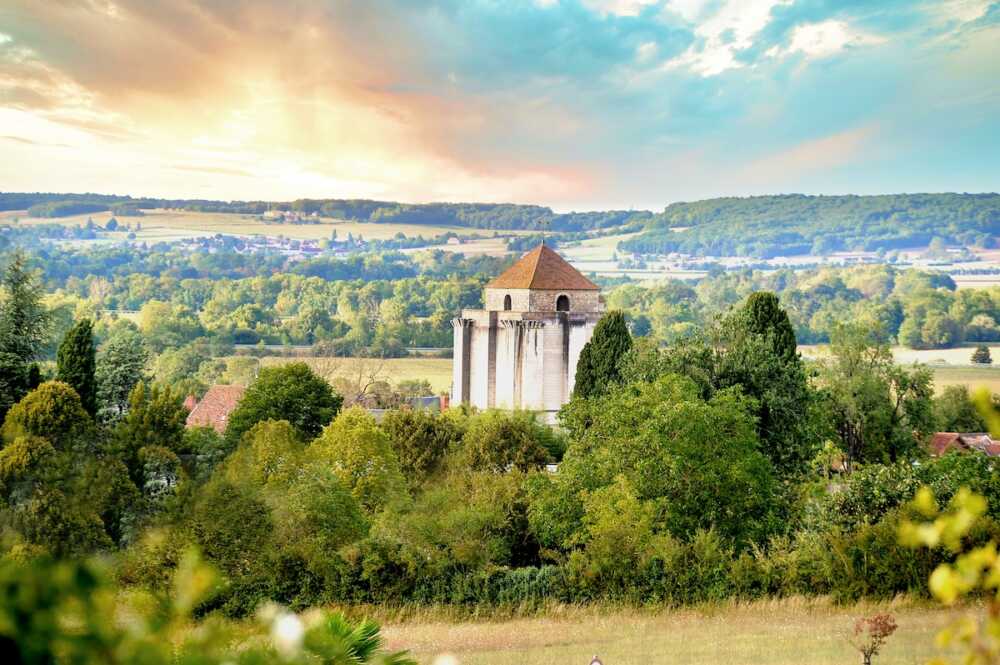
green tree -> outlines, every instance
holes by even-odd
[[[43,290],[37,276],[28,269],[26,256],[18,250],[13,256],[0,281],[0,352],[13,354],[27,364],[39,357],[40,352],[48,340],[50,320],[48,312],[42,303]]]
[[[83,319],[68,331],[59,347],[57,355],[57,380],[67,383],[77,392],[84,408],[91,416],[95,416],[97,411],[97,399],[96,364],[92,323],[89,319]]]
[[[282,366],[262,369],[257,378],[249,387],[237,407],[230,416],[227,424],[226,437],[231,446],[235,446],[245,432],[259,422],[266,420],[287,420],[306,441],[315,437],[332,421],[340,410],[343,400],[325,380],[315,374],[305,363],[295,362]]]
[[[981,345],[976,348],[971,357],[971,362],[975,364],[992,364],[992,359],[989,347]]]
[[[582,349],[578,360],[573,397],[588,398],[604,394],[612,384],[618,383],[621,378],[620,362],[632,346],[632,339],[624,313],[620,311],[613,311],[605,314],[595,327],[592,337]]]
[[[722,536],[741,545],[764,540],[775,528],[780,503],[771,463],[760,451],[750,403],[735,390],[719,391],[708,400],[702,398],[695,383],[685,377],[667,374],[650,383],[633,384],[615,390],[590,404],[590,426],[579,436],[572,438],[559,472],[560,487],[575,496],[582,490],[593,491],[615,483],[618,476],[624,476],[640,500],[656,502],[657,522],[668,533],[683,540],[700,530],[714,529]],[[549,500],[564,515],[581,514],[567,505]],[[545,521],[536,515],[536,524]]]
[[[755,335],[769,338],[771,349],[781,358],[785,360],[793,360],[797,355],[797,339],[787,313],[781,306],[777,295],[771,292],[763,291],[758,291],[751,294],[742,308],[745,319],[745,325],[748,332]]]
[[[12,353],[0,352],[0,418],[5,417],[10,408],[26,395],[30,389],[29,366],[19,357]]]
[[[933,404],[936,427],[939,431],[956,432],[982,432],[986,430],[986,424],[979,412],[969,393],[967,385],[953,385],[945,387],[940,395],[934,398]]]
[[[149,352],[141,335],[134,325],[129,324],[115,327],[97,351],[96,358],[96,376],[98,388],[98,399],[102,419],[107,422],[116,422],[126,413],[130,394],[135,386],[147,379],[147,367],[149,360]]]
[[[187,413],[180,395],[173,393],[169,387],[149,386],[139,382],[130,395],[127,415],[115,427],[112,433],[112,446],[114,453],[126,464],[130,476],[137,485],[141,487],[146,483],[146,473],[142,451],[148,447],[163,449],[174,454],[182,450]]]
[[[339,415],[309,447],[309,454],[313,459],[326,465],[351,492],[354,497],[365,510],[374,512],[406,494],[406,486],[388,437],[375,423],[374,418],[359,407],[352,407]]]
[[[834,332],[831,346],[832,357],[823,364],[819,379],[826,396],[826,407],[844,452],[848,469],[857,461],[866,462],[893,461],[909,458],[918,452],[920,441],[934,429],[932,376],[928,369],[919,367],[907,368],[897,365],[888,346],[882,338],[864,325],[839,325]]]
[[[84,409],[77,393],[66,382],[48,381],[29,393],[8,411],[1,431],[4,441],[10,442],[21,436],[31,435],[46,438],[57,451],[65,451],[75,447],[87,447],[93,443],[94,425],[89,415]]]
[[[526,471],[542,467],[553,458],[548,449],[553,445],[555,437],[550,428],[539,423],[535,414],[528,411],[516,411],[488,410],[471,418],[462,442],[457,462],[474,470],[503,473],[511,469]]]
[[[399,461],[401,470],[408,479],[415,482],[423,481],[437,472],[442,466],[446,453],[462,439],[464,428],[459,419],[423,410],[394,410],[386,413],[381,423],[381,428],[387,433],[391,445]]]

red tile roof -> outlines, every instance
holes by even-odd
[[[961,451],[974,450],[990,456],[1000,456],[1000,441],[994,441],[988,433],[982,433],[939,432],[934,434],[929,445],[932,456],[939,456],[951,450],[957,450]]]
[[[213,385],[205,394],[189,414],[186,421],[186,427],[211,427],[221,434],[225,431],[229,416],[242,398],[245,391],[244,386],[232,385]]]
[[[930,442],[930,451],[933,456],[940,456],[957,444],[959,438],[959,434],[955,432],[936,432],[933,436]],[[962,446],[958,444],[960,448]]]
[[[572,266],[556,252],[547,246],[541,245],[526,254],[507,270],[485,286],[489,288],[533,289],[548,290],[600,290],[597,286]]]

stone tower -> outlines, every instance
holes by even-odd
[[[548,422],[553,422],[555,414],[569,399],[573,389],[578,357],[605,309],[598,287],[547,246],[541,245],[525,255],[504,273],[487,284],[484,293],[485,310],[463,310],[461,317],[454,319],[454,347],[452,400],[482,408],[520,408],[541,412]]]

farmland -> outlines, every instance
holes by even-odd
[[[606,665],[643,665],[655,663],[718,665],[767,663],[771,665],[828,665],[862,661],[846,640],[856,617],[880,611],[892,611],[900,627],[876,661],[880,665],[923,663],[938,654],[933,643],[935,634],[959,613],[904,603],[893,606],[838,606],[823,600],[788,599],[687,610],[655,612],[569,608],[556,608],[542,617],[457,623],[420,619],[387,625],[384,632],[392,648],[409,648],[422,665],[431,665],[440,653],[451,655],[460,665],[586,665],[596,653]]]
[[[450,358],[400,358],[381,360],[350,358],[327,358],[308,356],[306,357],[266,357],[261,359],[261,363],[264,367],[281,365],[297,361],[306,362],[318,373],[328,380],[340,378],[350,378],[352,375],[374,373],[377,378],[394,385],[407,380],[427,380],[436,394],[450,391],[452,379],[452,362]]]
[[[150,210],[140,217],[121,217],[119,223],[141,223],[142,229],[136,238],[148,242],[171,241],[210,236],[217,234],[244,236],[257,235],[282,236],[301,240],[329,238],[334,230],[340,238],[350,234],[370,240],[384,240],[392,238],[398,233],[411,237],[421,235],[428,238],[450,231],[468,233],[468,229],[457,227],[388,223],[384,224],[364,223],[323,218],[314,224],[267,224],[253,216],[228,213],[209,213],[169,210]],[[95,213],[59,218],[30,218],[23,211],[0,213],[0,222],[16,218],[24,225],[55,224],[74,226],[85,224],[88,218],[103,226],[113,215],[109,212]],[[125,231],[106,234],[109,240],[125,240]]]

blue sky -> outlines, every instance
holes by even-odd
[[[890,0],[512,0],[304,1],[11,0],[0,9],[0,181],[4,190],[80,190],[165,196],[228,198],[367,197],[412,201],[451,200],[511,201],[547,204],[559,209],[661,208],[670,201],[767,193],[878,193],[928,191],[997,191],[1000,187],[1000,2],[965,0],[930,2]]]

